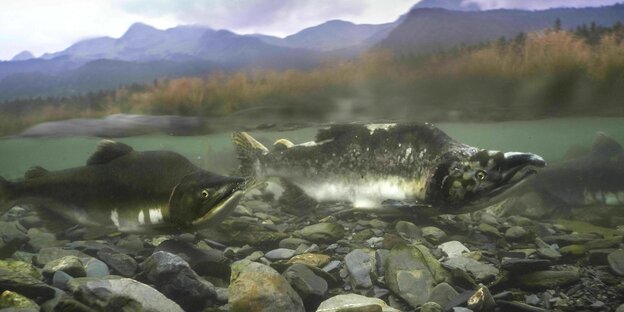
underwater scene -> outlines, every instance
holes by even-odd
[[[13,16],[0,15],[0,39],[0,65],[0,311],[96,311],[373,312],[624,311],[624,5],[613,1],[362,0],[242,1],[120,1],[64,2],[53,7],[34,0],[7,5]],[[38,31],[34,39],[18,30],[28,23]]]

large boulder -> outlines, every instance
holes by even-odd
[[[425,246],[419,245],[396,245],[390,252],[387,259],[385,269],[385,279],[389,289],[402,298],[413,307],[418,307],[427,302],[434,287],[438,284],[450,279],[450,275],[431,254]]]
[[[337,295],[322,302],[316,311],[317,312],[330,312],[353,311],[369,311],[392,312],[396,312],[400,311],[389,306],[383,301],[381,299],[365,297],[365,296],[354,294],[346,294],[344,295]]]
[[[229,296],[228,300],[231,312],[258,312],[281,311],[304,312],[304,306],[301,298],[285,279],[277,271],[266,265],[246,260],[234,262],[231,267],[232,271],[231,280],[228,290]]]
[[[158,251],[153,254],[144,261],[141,266],[143,271],[142,276],[165,295],[179,304],[186,310],[193,311],[202,309],[211,304],[213,299],[217,296],[213,285],[201,277],[191,269],[188,263],[178,256],[164,251]]]
[[[71,279],[68,284],[70,292],[87,306],[105,311],[127,311],[180,312],[184,311],[180,306],[150,286],[128,278],[119,278],[112,276],[105,279],[87,277]]]

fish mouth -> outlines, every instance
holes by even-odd
[[[207,210],[205,213],[191,222],[192,226],[197,226],[210,224],[221,221],[231,213],[237,206],[244,194],[243,188],[243,183],[235,183],[233,184],[229,184],[220,188],[214,196],[215,198],[206,206]]]
[[[503,200],[507,197],[514,194],[519,190],[537,173],[537,168],[541,168],[546,166],[545,160],[541,157],[535,154],[527,153],[518,153],[513,152],[509,153],[505,153],[505,159],[506,169],[501,174],[501,180],[497,183],[500,185],[484,193],[480,198],[465,206],[462,210],[475,211],[492,205]]]

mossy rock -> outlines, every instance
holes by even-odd
[[[0,309],[8,308],[33,309],[39,310],[39,306],[35,302],[28,298],[15,292],[7,290],[0,295]]]
[[[39,271],[30,264],[23,261],[15,260],[0,260],[0,269],[2,269],[17,272],[28,275],[41,281],[42,277]]]

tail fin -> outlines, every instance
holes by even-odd
[[[245,132],[237,132],[233,134],[233,143],[234,143],[237,156],[240,162],[240,173],[244,176],[253,176],[256,172],[255,168],[256,167],[260,156],[268,154],[269,152],[267,148],[251,136]]]

